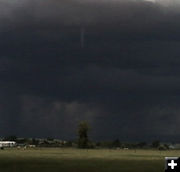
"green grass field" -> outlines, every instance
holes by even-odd
[[[169,156],[180,156],[180,151],[164,151],[142,150],[95,150],[85,150],[73,149],[51,148],[38,148],[34,149],[28,149],[24,150],[10,149],[0,150],[0,172],[159,172],[164,171],[164,157]]]

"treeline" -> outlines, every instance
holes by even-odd
[[[125,142],[120,142],[119,139],[117,139],[113,141],[105,141],[97,142],[95,146],[97,148],[104,148],[121,149],[152,149],[167,150],[169,149],[169,145],[167,144],[161,143],[158,141],[153,141],[152,143],[140,142],[135,143]]]
[[[92,149],[106,148],[111,149],[156,149],[163,150],[174,149],[173,145],[160,143],[160,141],[156,140],[151,143],[141,142],[134,143],[126,142],[122,142],[118,139],[116,139],[112,141],[93,141],[89,138],[88,133],[90,129],[89,123],[86,121],[82,121],[78,124],[77,131],[77,140],[67,141],[51,138],[40,139],[36,138],[17,138],[16,136],[12,136],[6,137],[0,140],[11,141],[15,141],[17,144],[17,146],[23,146],[40,147],[73,147],[85,149],[91,148]]]
[[[142,142],[133,143],[127,142],[122,142],[118,140],[120,139],[117,139],[113,141],[100,141],[96,142],[90,141],[87,143],[86,148],[94,148],[98,149],[102,148],[115,149],[153,149],[166,150],[170,149],[170,144],[162,143],[161,143],[158,141],[153,141],[152,143]]]
[[[17,146],[30,146],[34,145],[36,147],[68,147],[77,148],[96,149],[120,149],[151,149],[168,150],[170,147],[170,145],[161,143],[158,141],[154,141],[151,143],[142,142],[132,143],[126,142],[122,142],[118,139],[116,139],[113,141],[90,141],[87,137],[83,145],[80,143],[79,139],[74,140],[70,141],[66,141],[58,139],[50,138],[18,138],[15,136],[10,136],[2,139],[0,140],[9,141],[15,141],[17,144]]]

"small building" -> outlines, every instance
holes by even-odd
[[[12,147],[16,146],[16,142],[14,141],[0,141],[0,148],[8,147]]]
[[[170,146],[169,144],[169,149],[180,149],[180,144],[171,144]]]

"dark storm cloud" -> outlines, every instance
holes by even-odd
[[[18,0],[13,2],[1,0],[0,5],[0,84],[1,101],[0,106],[1,130],[5,135],[10,134],[26,135],[35,137],[46,136],[72,138],[77,122],[84,119],[89,120],[93,127],[92,133],[93,137],[102,139],[113,138],[148,140],[156,137],[178,139],[179,135],[175,132],[179,119],[178,115],[179,109],[178,105],[179,99],[180,77],[180,68],[179,51],[180,42],[179,5],[169,5],[136,0],[102,1],[98,2],[92,1],[69,0],[23,1]],[[84,40],[82,43],[82,34],[84,34]],[[173,122],[173,117],[177,122]]]

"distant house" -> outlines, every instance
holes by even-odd
[[[171,144],[173,145],[169,145],[169,149],[180,149],[180,144]]]
[[[35,145],[28,145],[29,148],[35,148],[37,146]]]
[[[16,146],[16,142],[14,141],[0,141],[0,148],[8,147],[12,147]]]

